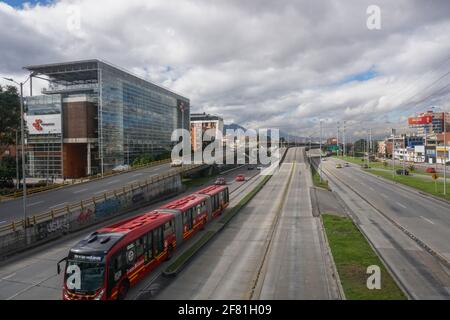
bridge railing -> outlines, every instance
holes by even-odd
[[[71,203],[63,207],[57,208],[38,214],[22,219],[0,226],[0,235],[19,231],[36,225],[40,223],[50,221],[60,217],[65,216],[77,211],[83,211],[84,208],[94,207],[110,199],[117,198],[123,195],[131,192],[132,194],[136,189],[148,188],[153,185],[166,179],[175,176],[184,174],[195,169],[208,166],[206,165],[193,164],[189,165],[185,165],[181,168],[171,170],[165,173],[143,180],[133,183],[128,184],[120,188],[107,191],[102,194]]]

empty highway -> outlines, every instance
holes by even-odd
[[[319,218],[312,217],[309,190],[311,183],[311,176],[303,161],[303,149],[295,148],[289,150],[285,160],[280,169],[264,187],[215,239],[211,241],[177,277],[177,278],[158,294],[156,299],[337,299],[336,285],[331,278],[331,271],[323,241]]]
[[[332,189],[337,192],[352,212],[355,221],[367,236],[411,298],[416,299],[450,299],[450,270],[444,260],[450,260],[450,243],[448,239],[450,232],[450,205],[402,188],[363,171],[358,166],[352,165],[347,168],[338,169],[334,166],[341,160],[329,159],[323,163],[324,171],[331,182]],[[443,259],[438,259],[427,251],[426,247],[432,248]],[[419,240],[415,241],[398,227],[402,227]],[[421,242],[425,243],[427,247],[421,246]]]

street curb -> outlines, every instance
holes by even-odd
[[[331,267],[333,271],[333,275],[338,288],[338,291],[340,295],[341,300],[347,300],[344,289],[343,290],[342,284],[337,267],[335,263],[334,257],[330,246],[329,243],[322,217],[322,213],[321,212],[319,217],[320,221],[320,227],[322,232],[325,245],[326,245],[330,260]]]

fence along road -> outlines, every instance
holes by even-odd
[[[170,163],[163,163],[163,164],[136,170],[88,182],[65,187],[58,189],[32,195],[27,198],[27,215],[31,216],[66,206],[67,204],[98,196],[107,191],[119,188],[134,181],[139,181],[154,175],[162,174],[171,170]],[[11,222],[23,219],[23,212],[22,199],[18,198],[10,201],[0,202],[0,227]]]

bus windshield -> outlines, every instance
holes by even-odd
[[[84,262],[84,261],[69,260],[67,264],[66,273],[66,285],[68,290],[75,291],[80,291],[87,292],[96,291],[102,287],[103,287],[104,281],[105,267],[103,263]]]

